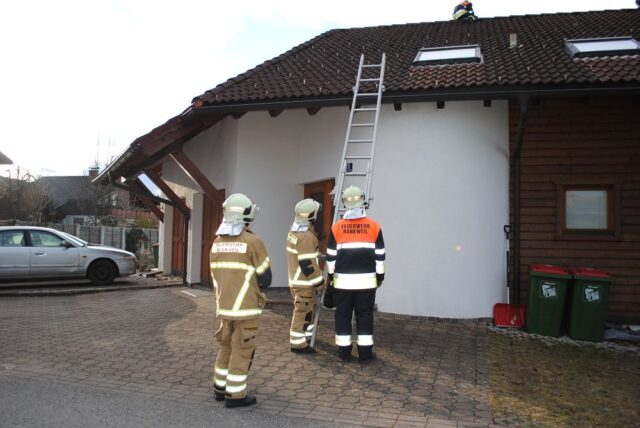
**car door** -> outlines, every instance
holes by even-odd
[[[78,268],[79,250],[74,246],[68,247],[64,245],[64,238],[51,232],[43,230],[29,230],[30,240],[30,277],[37,277],[62,276],[72,276],[77,273]]]
[[[17,279],[27,277],[29,273],[29,269],[30,251],[26,244],[25,234],[24,230],[4,230],[0,232],[0,278],[8,279],[13,278]]]

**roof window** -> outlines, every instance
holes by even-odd
[[[482,61],[482,57],[479,45],[467,45],[465,46],[439,47],[433,48],[424,48],[419,51],[413,63],[415,65],[430,65],[445,64],[468,63],[478,63]]]
[[[615,38],[603,38],[581,39],[565,40],[565,46],[570,55],[575,58],[586,57],[608,56],[619,55],[636,55],[640,53],[640,43],[631,37],[619,37]]]

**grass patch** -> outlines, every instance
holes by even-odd
[[[550,345],[532,338],[510,336],[489,331],[488,336],[487,356],[489,368],[490,398],[494,418],[497,422],[510,420],[514,416],[520,416],[520,423],[532,426],[565,427],[640,427],[640,354],[627,352],[623,353],[609,350],[560,344]]]

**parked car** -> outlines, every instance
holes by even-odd
[[[86,277],[93,283],[97,285],[111,284],[117,276],[129,275],[135,273],[138,265],[137,258],[133,253],[112,247],[94,245],[67,233],[48,228],[31,226],[0,227],[0,280],[45,278],[49,279]]]

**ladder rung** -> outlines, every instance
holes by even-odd
[[[344,157],[346,158],[344,159],[351,160],[367,160],[372,158],[370,156],[358,155],[348,155]]]
[[[352,140],[348,140],[349,143],[371,143],[374,141],[370,139],[354,139]]]
[[[351,127],[372,127],[376,125],[373,123],[360,123],[354,124],[352,123]]]
[[[351,172],[345,172],[345,176],[366,176],[367,174],[368,173]]]
[[[381,64],[367,64],[362,66],[364,68],[379,68],[383,65]]]
[[[357,108],[355,109],[353,110],[355,111],[376,111],[376,108]]]
[[[380,81],[380,78],[362,78],[361,77],[360,82],[365,82]]]
[[[368,96],[376,96],[379,94],[375,93],[359,93],[355,95],[359,96],[357,97]]]

